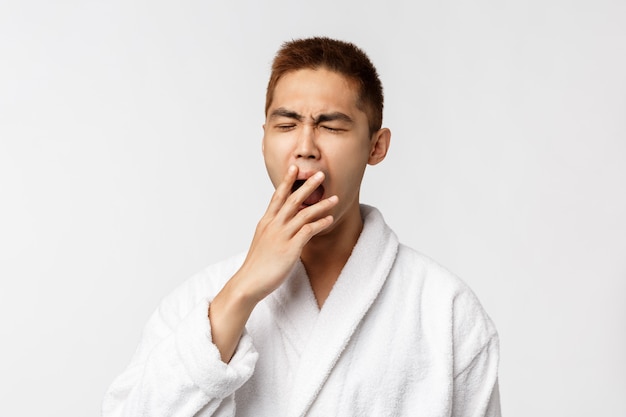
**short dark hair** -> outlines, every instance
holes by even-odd
[[[273,61],[271,75],[267,88],[265,110],[266,115],[273,99],[273,93],[280,78],[287,73],[303,69],[315,69],[324,68],[339,73],[357,84],[358,91],[358,99],[357,106],[365,112],[368,118],[370,133],[371,134],[381,129],[384,100],[382,84],[380,80],[376,69],[366,54],[359,48],[351,43],[324,37],[313,37],[285,42],[277,53]]]

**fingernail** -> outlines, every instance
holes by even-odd
[[[289,174],[290,173],[292,173],[296,170],[296,166],[294,165],[290,165],[288,169]]]
[[[323,177],[323,173],[320,171],[316,173],[315,176],[316,179],[321,179]]]

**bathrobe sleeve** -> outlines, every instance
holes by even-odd
[[[210,323],[208,317],[209,300],[206,295],[208,290],[198,283],[202,281],[202,277],[196,277],[165,298],[146,324],[140,344],[129,366],[113,383],[106,394],[103,402],[102,415],[106,417],[171,416],[235,416],[234,392],[249,379],[253,372],[258,355],[248,334],[244,334],[230,363],[222,363],[217,347],[212,343]]]
[[[455,341],[453,416],[458,417],[501,417],[498,381],[499,346],[499,339],[494,325],[482,308],[478,300],[470,290],[466,289],[454,299],[454,333]]]

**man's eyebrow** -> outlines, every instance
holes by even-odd
[[[280,117],[284,117],[299,120],[297,121],[301,121],[305,118],[303,116],[294,111],[288,110],[284,108],[281,107],[276,109],[272,111],[269,118]]]
[[[340,112],[332,112],[334,113],[323,114],[319,115],[315,120],[315,124],[323,123],[324,122],[338,120],[346,122],[351,123],[353,122],[352,118],[345,114]]]

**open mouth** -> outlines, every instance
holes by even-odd
[[[324,193],[324,186],[320,185],[303,201],[303,205],[310,206],[317,203],[323,199]],[[292,187],[292,193],[301,187],[307,180],[296,180]]]

